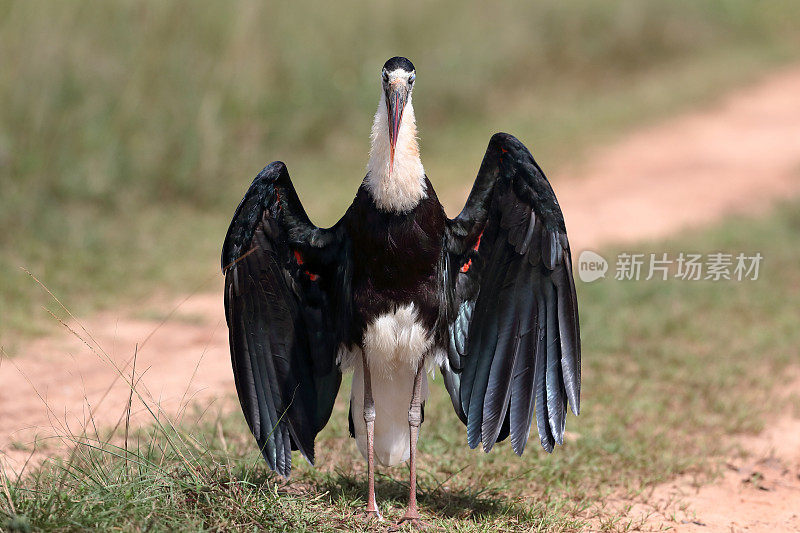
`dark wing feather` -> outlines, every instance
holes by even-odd
[[[513,449],[519,454],[523,453],[535,412],[541,444],[548,452],[563,441],[567,404],[578,414],[580,393],[580,341],[577,300],[571,265],[571,255],[562,213],[549,182],[524,145],[511,135],[500,133],[492,137],[470,197],[460,215],[449,222],[442,269],[448,307],[444,317],[448,324],[448,359],[442,368],[445,384],[457,413],[467,427],[468,444],[474,448],[482,441],[485,452],[510,434]]]
[[[235,384],[244,415],[270,468],[285,476],[291,472],[291,450],[298,449],[313,465],[315,436],[328,422],[341,380],[341,374],[335,360],[338,347],[347,331],[350,314],[350,257],[347,237],[339,225],[329,229],[319,229],[309,221],[295,192],[284,163],[274,162],[263,169],[256,177],[236,211],[223,245],[222,265],[225,276],[225,306]]]

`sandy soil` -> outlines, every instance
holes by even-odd
[[[730,212],[753,212],[800,191],[800,66],[778,73],[726,97],[709,109],[676,118],[636,133],[611,146],[599,147],[584,165],[553,174],[576,256],[582,249],[663,236],[686,227],[706,224]],[[80,432],[93,417],[92,427],[113,427],[124,415],[130,394],[128,385],[134,353],[139,390],[174,418],[188,403],[230,402],[233,389],[219,279],[219,290],[173,301],[155,299],[139,309],[108,312],[68,324],[73,331],[31,342],[19,358],[0,360],[0,447],[10,468],[18,470],[31,453],[33,437]],[[697,489],[691,480],[681,479],[654,490],[649,509],[633,508],[649,517],[642,528],[672,527],[680,530],[719,531],[800,529],[800,420],[787,417],[747,443],[761,451],[752,462],[735,462],[719,483]],[[48,454],[62,446],[58,439],[43,438],[36,445],[37,454]],[[140,401],[134,399],[134,419],[147,420]],[[689,504],[674,512],[676,495]]]
[[[780,420],[756,438],[742,439],[741,446],[750,452],[748,459],[731,459],[726,462],[723,474],[712,483],[697,485],[695,480],[685,477],[655,488],[644,503],[637,503],[628,515],[635,525],[640,518],[646,519],[639,529],[657,531],[671,528],[688,532],[800,531],[800,420],[786,418]]]
[[[599,148],[580,168],[570,169],[563,175],[555,175],[556,192],[564,212],[572,248],[576,251],[610,242],[625,242],[665,236],[683,228],[711,222],[728,213],[751,212],[763,209],[777,199],[789,197],[800,187],[800,69],[794,68],[774,75],[751,87],[735,92],[704,111],[685,115],[636,133],[612,146]]]

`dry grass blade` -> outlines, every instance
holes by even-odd
[[[109,365],[116,372],[115,380],[121,378],[129,388],[132,395],[136,395],[137,399],[141,402],[150,415],[153,422],[163,435],[167,443],[178,456],[190,472],[196,473],[193,466],[194,458],[187,458],[184,454],[190,450],[185,447],[179,447],[173,440],[173,436],[180,440],[181,436],[168,414],[164,412],[159,402],[153,400],[152,404],[140,391],[133,377],[129,380],[123,370],[103,348],[64,303],[42,282],[35,276],[27,270],[23,269],[59,306],[81,329],[92,342],[88,341],[63,320],[51,311],[47,310],[59,323],[86,346],[102,361]],[[169,427],[170,432],[161,420],[162,415]],[[90,420],[94,417],[90,408]],[[73,456],[77,449],[73,447]]]
[[[128,442],[130,426],[130,420],[133,397],[133,388],[131,388],[126,408],[125,421],[124,443],[126,462],[126,469],[127,471]],[[137,356],[138,356],[138,343],[135,347],[133,365],[131,375],[131,382],[135,384],[136,382],[135,376]]]
[[[5,462],[5,458],[0,455],[0,483],[2,483],[3,491],[7,501],[7,503],[12,514],[16,514],[14,504],[8,484],[8,478],[6,473]]]

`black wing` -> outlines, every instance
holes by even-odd
[[[339,224],[329,229],[320,229],[310,222],[299,200],[283,163],[274,161],[258,174],[235,212],[222,249],[222,267],[225,274],[225,307],[234,376],[239,399],[246,419],[270,468],[287,477],[291,469],[291,449],[298,449],[313,465],[315,436],[328,422],[341,380],[341,374],[336,362],[336,354],[349,320],[350,252],[345,233]]]
[[[562,441],[568,400],[576,416],[579,411],[580,383],[580,341],[577,301],[571,263],[571,255],[562,214],[554,193],[544,174],[523,144],[510,134],[498,133],[492,137],[466,205],[459,216],[449,222],[443,268],[449,338],[448,362],[442,367],[445,383],[457,414],[467,426],[468,444],[474,449],[482,440],[485,451],[510,434],[513,451],[521,455],[526,444],[535,408],[541,445],[549,452]]]

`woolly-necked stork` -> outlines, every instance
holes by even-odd
[[[535,411],[540,443],[548,453],[563,440],[567,405],[578,415],[580,394],[580,339],[577,303],[569,245],[562,213],[549,181],[524,145],[510,134],[498,133],[491,138],[466,205],[456,218],[448,219],[421,164],[412,96],[416,74],[411,61],[396,56],[385,63],[381,73],[380,102],[374,118],[367,174],[346,214],[332,228],[322,229],[309,222],[283,162],[272,162],[258,174],[235,212],[222,249],[226,313],[235,382],[243,413],[270,468],[287,477],[291,470],[291,450],[298,450],[313,465],[315,437],[329,419],[344,370],[353,369],[349,428],[368,464],[368,514],[380,517],[374,494],[374,459],[386,466],[410,459],[410,496],[405,520],[416,521],[416,446],[428,390],[427,373],[439,367],[456,413],[467,428],[467,444],[474,449],[480,442],[486,452],[509,435],[513,451],[523,454]]]

